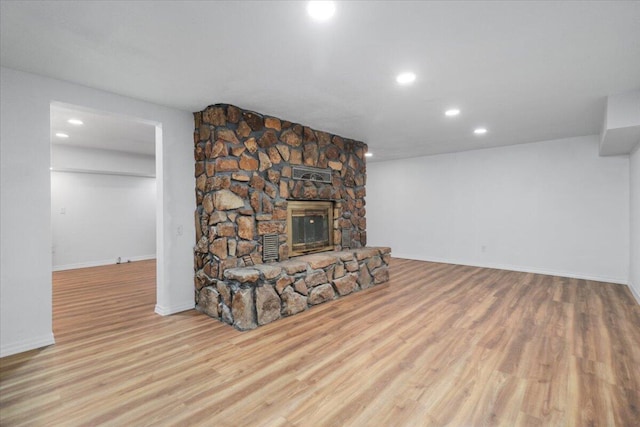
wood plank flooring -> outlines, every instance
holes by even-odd
[[[57,345],[0,359],[0,425],[59,426],[92,425],[127,426],[203,425],[218,426],[637,426],[640,419],[640,308],[625,286],[542,275],[396,259],[392,260],[390,282],[250,331],[240,332],[193,310],[164,318],[155,314],[155,264],[151,261],[54,273],[54,331]]]

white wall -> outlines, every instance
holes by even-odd
[[[191,113],[160,106],[85,87],[2,67],[0,71],[0,224],[1,243],[0,248],[0,355],[4,356],[53,343],[51,299],[51,199],[49,122],[51,102],[59,102],[103,112],[113,112],[159,124],[155,131],[163,143],[156,145],[157,197],[159,207],[156,211],[157,227],[157,312],[167,314],[193,308],[193,251],[194,239],[193,212],[195,204],[193,169],[193,118]]]
[[[605,117],[601,133],[600,152],[601,155],[618,155],[629,154],[640,140],[640,90],[636,90],[609,96],[607,97]]]
[[[155,177],[155,156],[111,150],[107,150],[55,144],[51,148],[51,166],[57,169],[78,169],[88,171],[103,171],[126,174],[147,175],[145,176]]]
[[[156,191],[155,168],[155,158],[151,156],[108,150],[83,148],[56,144],[52,145],[51,202],[53,270],[59,270],[113,264],[120,258],[123,262],[155,258],[156,237],[155,232]],[[86,171],[85,173],[69,172],[78,170]]]
[[[54,271],[116,263],[119,256],[124,262],[155,258],[156,232],[155,214],[156,208],[156,183],[154,178],[112,175],[57,172],[51,172],[51,198],[52,247],[53,267]]]
[[[604,127],[609,129],[616,128],[620,128],[640,125],[640,90],[635,90],[613,95],[607,97],[607,107],[605,117]]]
[[[637,301],[640,305],[640,144],[638,144],[630,156],[630,264],[629,285]]]
[[[627,156],[613,157],[598,157],[598,136],[589,136],[505,147],[369,164],[367,186],[367,218],[368,244],[391,246],[394,256],[400,257],[546,273],[622,283],[627,283],[629,266],[629,161]]]

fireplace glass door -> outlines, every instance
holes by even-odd
[[[290,251],[290,255],[294,256],[307,253],[325,251],[333,249],[332,235],[332,213],[333,207],[331,202],[305,201],[288,201],[288,236]]]

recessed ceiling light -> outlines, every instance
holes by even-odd
[[[310,16],[314,19],[318,21],[325,21],[329,19],[334,15],[335,11],[335,3],[332,1],[309,1],[307,7],[307,11]]]
[[[83,121],[78,119],[73,119],[73,118],[68,120],[68,123],[75,125],[83,125]]]
[[[62,138],[68,138],[69,136],[70,135],[63,133],[59,132],[55,134],[57,137]]]
[[[373,155],[374,154],[370,152],[366,152],[368,153],[365,153],[365,157],[372,157]]]
[[[410,84],[414,82],[416,78],[415,74],[411,72],[404,72],[400,74],[396,77],[397,84],[406,85]]]
[[[456,116],[460,114],[460,110],[455,108],[451,109],[450,109],[446,111],[445,110],[445,115],[449,117],[451,117]]]
[[[480,127],[482,128],[477,128],[474,130],[474,134],[481,135],[486,134],[488,129]]]

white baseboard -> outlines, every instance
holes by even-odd
[[[128,260],[132,262],[138,261],[142,261],[147,260],[156,259],[156,254],[151,254],[149,255],[143,255],[130,257],[126,258]]]
[[[164,316],[170,315],[181,312],[189,310],[194,309],[195,303],[193,300],[188,302],[169,307],[165,307],[160,305],[155,305],[155,313]]]
[[[0,357],[4,357],[47,346],[55,344],[55,341],[53,333],[50,333],[44,336],[33,338],[18,342],[3,346],[0,350]]]
[[[113,265],[117,264],[117,259],[108,259],[106,260],[102,260],[79,263],[69,264],[53,266],[52,269],[54,271],[59,271],[76,269],[92,267],[108,265]],[[123,261],[122,263],[129,261],[133,262],[138,261],[154,259],[156,258],[156,254],[149,255],[145,255],[128,257],[122,257]]]
[[[409,254],[403,254],[392,252],[392,256],[396,258],[403,258],[424,261],[462,265],[513,271],[548,275],[564,277],[618,284],[628,285],[628,279],[616,277],[596,276],[588,275],[564,271],[541,269],[532,267],[511,265],[507,264],[492,263],[470,262],[462,260],[447,259],[443,258],[418,256]]]

